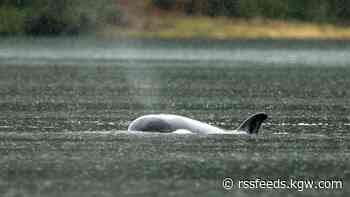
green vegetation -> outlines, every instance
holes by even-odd
[[[283,20],[294,20],[331,23],[346,24],[350,18],[350,1],[344,0],[287,0],[188,0],[190,1],[176,0],[172,1],[166,0],[153,0],[153,3],[157,6],[164,9],[176,9],[191,14],[196,13],[213,16],[219,16],[242,17],[244,18],[259,17]]]
[[[136,3],[118,0],[62,0],[58,1],[52,0],[0,0],[0,35],[24,34],[29,35],[48,35],[77,34],[85,32],[101,32],[116,35],[124,34],[141,37],[199,37],[222,38],[251,37],[288,38],[349,38],[350,32],[348,24],[350,20],[350,1],[342,0],[258,0],[148,0]],[[117,24],[124,24],[123,27]]]
[[[24,23],[26,16],[26,11],[20,9],[15,7],[9,6],[2,6],[4,7],[0,7],[0,33],[3,34],[23,33],[25,28],[25,23]]]
[[[59,1],[51,0],[38,0],[28,1],[0,1],[0,34],[19,34],[23,33],[35,35],[50,34],[74,34],[99,27],[109,23],[114,23],[118,21],[120,16],[120,12],[114,4],[112,0],[102,0],[98,1],[88,0],[63,0]]]

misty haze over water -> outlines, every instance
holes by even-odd
[[[344,66],[350,64],[350,58],[348,58],[350,53],[350,41],[331,41],[303,40],[294,41],[292,40],[230,40],[226,41],[202,40],[170,40],[148,39],[128,39],[124,40],[120,39],[109,40],[90,38],[61,37],[59,38],[49,38],[31,39],[21,38],[17,39],[13,38],[3,38],[0,42],[0,63],[3,65],[45,65],[49,64],[60,65],[102,65],[106,64],[110,65],[121,63],[129,65],[145,65],[149,64],[154,65],[185,65],[191,63],[192,65],[197,63],[201,65],[230,65],[234,66],[241,63],[274,65],[283,64],[287,64],[331,66]]]

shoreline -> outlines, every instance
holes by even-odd
[[[124,36],[128,37],[145,38],[180,39],[193,39],[197,38],[204,39],[216,39],[220,40],[235,39],[268,39],[313,40],[350,40],[350,26],[339,26],[332,24],[322,24],[306,22],[290,21],[283,21],[257,18],[253,19],[230,18],[224,17],[188,16],[167,15],[163,17],[147,16],[138,22],[131,21],[131,24],[120,26],[117,25],[107,26],[96,32],[97,36],[107,37]]]

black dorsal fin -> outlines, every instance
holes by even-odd
[[[262,122],[266,120],[268,116],[266,115],[268,114],[261,112],[263,113],[258,113],[251,116],[247,119],[238,127],[237,131],[241,131],[245,132],[249,134],[257,134],[262,123]]]

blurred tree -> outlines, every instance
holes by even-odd
[[[238,16],[238,5],[239,1],[237,0],[207,0],[208,2],[208,8],[207,13],[211,16]]]
[[[177,0],[153,0],[153,2],[156,6],[160,8],[169,10],[173,8],[174,8],[176,1]]]
[[[342,24],[349,25],[350,23],[350,1],[348,0],[330,0],[330,12],[332,12],[334,13],[336,18],[334,19]]]
[[[58,1],[52,0],[33,0],[31,5],[32,13],[26,20],[26,32],[33,34],[74,34],[96,28],[96,27],[117,21],[120,14],[113,0],[101,0],[97,2],[92,0],[62,0]]]
[[[101,0],[97,1],[93,0],[0,0],[0,34],[6,34],[10,32],[15,33],[25,32],[31,34],[75,34],[82,31],[93,30],[98,27],[111,23],[117,23],[121,17],[121,13],[117,6],[115,0]]]
[[[192,0],[192,11],[191,13],[203,14],[207,14],[208,12],[209,3],[208,1],[198,0]]]

